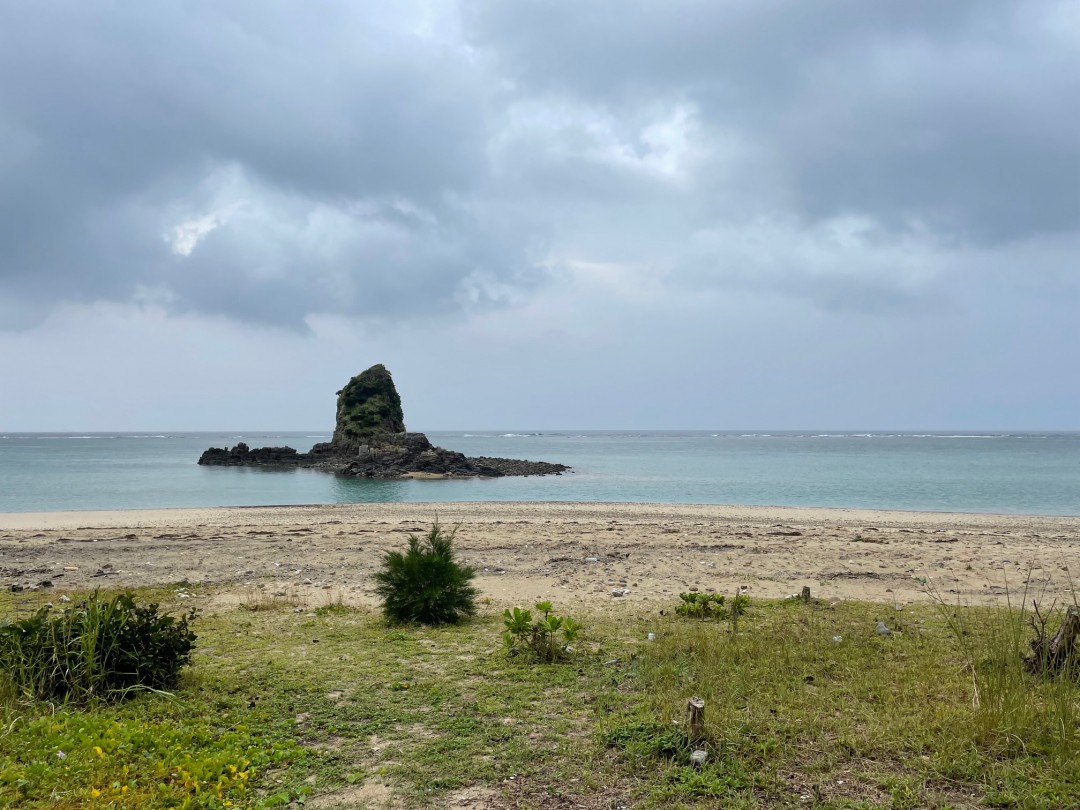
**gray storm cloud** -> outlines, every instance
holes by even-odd
[[[311,4],[175,2],[118,5],[4,2],[0,42],[0,328],[30,325],[62,302],[153,300],[169,309],[297,328],[316,315],[403,320],[466,312],[515,300],[560,277],[553,269],[586,262],[649,268],[666,290],[759,289],[803,298],[828,309],[909,310],[933,305],[992,250],[1026,256],[1025,273],[1060,284],[1080,222],[1080,145],[1073,136],[1080,79],[1080,16],[1069,3],[974,0],[872,4],[851,0],[823,5],[781,0],[656,3],[469,0],[463,3]]]

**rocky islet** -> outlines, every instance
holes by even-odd
[[[331,441],[317,444],[306,454],[289,447],[252,448],[241,442],[231,448],[208,448],[197,462],[205,466],[249,466],[318,468],[344,476],[364,478],[441,477],[492,477],[560,474],[571,469],[566,465],[548,462],[488,457],[470,458],[461,453],[434,446],[423,433],[406,431],[401,401],[389,371],[380,363],[354,377],[338,392],[335,429]]]

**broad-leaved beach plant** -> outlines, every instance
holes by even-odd
[[[528,652],[538,661],[546,663],[553,663],[566,656],[571,650],[571,646],[580,634],[581,625],[570,617],[560,617],[554,614],[552,602],[542,601],[535,604],[535,609],[543,615],[535,621],[531,610],[516,608],[504,610],[504,629],[503,638],[509,651]]]
[[[717,593],[706,593],[694,591],[680,593],[680,602],[676,608],[677,615],[694,617],[704,621],[710,619],[720,620],[735,619],[744,614],[749,602],[749,597],[744,594],[739,594],[733,597],[730,603],[726,603],[725,596]]]

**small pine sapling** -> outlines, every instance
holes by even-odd
[[[453,547],[456,529],[445,531],[436,520],[429,532],[422,538],[410,534],[408,550],[404,552],[393,551],[385,553],[383,569],[373,575],[376,585],[375,591],[383,600],[383,612],[390,621],[435,625],[456,623],[475,614],[478,590],[470,584],[475,574],[474,569],[456,562]]]

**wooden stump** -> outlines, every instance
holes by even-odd
[[[1024,661],[1029,672],[1038,675],[1058,674],[1068,665],[1070,669],[1075,671],[1080,665],[1074,658],[1069,657],[1073,653],[1077,636],[1080,635],[1080,607],[1073,605],[1068,608],[1059,628],[1052,638],[1048,638],[1042,631],[1036,640],[1032,642],[1032,654]]]
[[[695,696],[689,700],[687,705],[688,717],[688,739],[691,744],[695,744],[704,739],[704,708],[705,704],[702,698]]]

